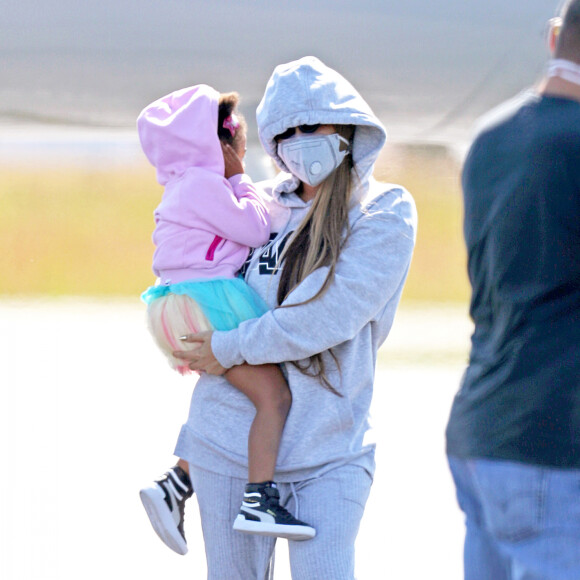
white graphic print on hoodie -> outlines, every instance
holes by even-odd
[[[284,365],[293,397],[278,456],[276,480],[290,482],[311,478],[344,463],[358,464],[374,474],[374,444],[370,430],[369,415],[378,349],[388,336],[409,268],[416,235],[416,210],[411,196],[403,187],[379,183],[371,177],[374,164],[386,138],[385,129],[356,90],[343,77],[312,56],[275,68],[257,112],[259,135],[263,146],[283,170],[276,179],[260,184],[271,197],[269,201],[273,233],[269,244],[253,253],[246,268],[246,279],[273,309],[258,319],[246,321],[233,331],[213,333],[212,348],[219,362],[227,368],[245,362],[257,364],[302,360],[331,348],[340,361],[340,373],[327,353],[327,375],[342,398],[323,388],[318,379],[303,375],[293,364]],[[289,308],[275,309],[278,278],[273,268],[281,245],[303,220],[310,205],[293,193],[298,184],[277,155],[274,137],[290,127],[315,123],[356,125],[353,146],[353,161],[360,180],[349,215],[351,233],[341,253],[333,282],[325,293],[312,302]],[[181,431],[175,454],[202,468],[243,479],[247,477],[247,435],[256,411],[250,401],[221,377],[202,374],[193,392],[189,418]],[[305,279],[287,298],[287,303],[300,303],[314,295],[325,280],[327,268],[320,268]]]

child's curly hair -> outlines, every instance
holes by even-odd
[[[220,141],[230,144],[234,149],[238,149],[238,146],[242,138],[246,133],[247,126],[244,117],[236,110],[239,100],[239,95],[237,92],[221,93],[219,99],[218,122],[218,126],[217,130]],[[235,130],[235,134],[232,136],[230,129],[223,126],[224,120],[234,113],[239,122],[239,127]]]

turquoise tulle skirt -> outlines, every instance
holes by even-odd
[[[258,317],[265,313],[268,309],[267,305],[255,291],[247,285],[243,278],[224,278],[190,281],[165,286],[159,285],[148,288],[141,296],[142,300],[148,305],[156,299],[169,294],[184,295],[188,296],[196,302],[215,330],[230,330],[236,328],[242,321]]]
[[[173,356],[173,352],[195,348],[195,346],[180,339],[184,335],[210,330],[233,330],[243,321],[261,316],[268,310],[266,303],[245,282],[242,278],[224,279],[220,278],[197,281],[188,281],[166,286],[158,285],[150,287],[140,296],[147,305],[147,317],[149,329],[158,346],[168,360],[170,366],[182,374],[191,372],[183,360]]]

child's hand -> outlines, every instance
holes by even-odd
[[[225,143],[221,143],[224,159],[225,170],[224,173],[225,178],[228,179],[235,175],[244,173],[244,167],[242,161],[235,151],[231,145]]]

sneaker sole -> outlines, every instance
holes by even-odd
[[[164,494],[162,490],[154,485],[140,490],[140,498],[154,530],[161,540],[171,549],[178,554],[183,555],[187,554],[188,550],[187,545],[176,526],[168,507],[164,499]]]
[[[244,516],[240,514],[236,518],[233,525],[233,529],[240,532],[266,536],[279,537],[295,541],[302,541],[312,539],[316,534],[316,530],[308,526],[300,526],[277,524],[268,523],[251,520],[247,520]]]

